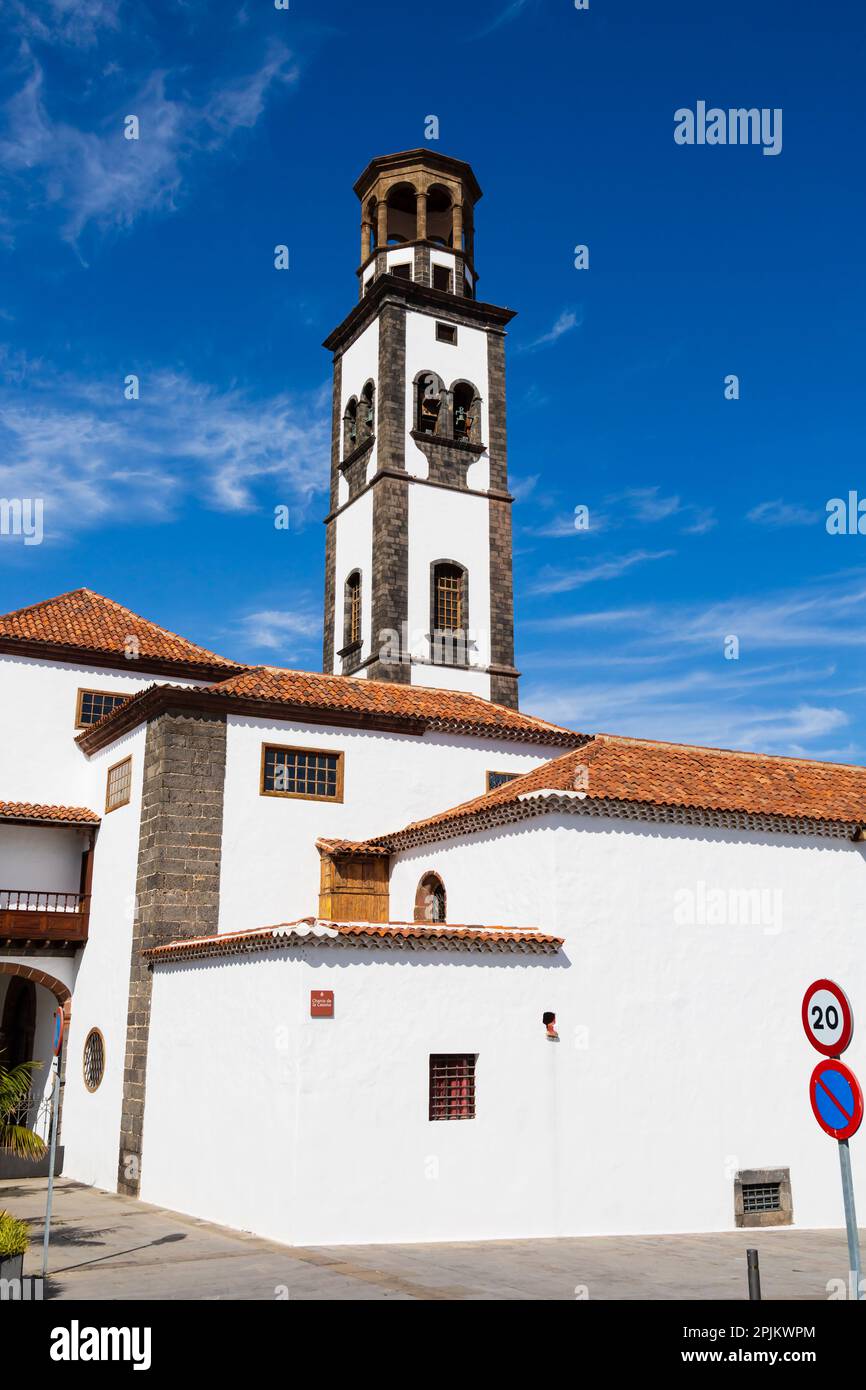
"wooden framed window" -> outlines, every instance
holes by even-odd
[[[346,583],[345,627],[344,644],[347,648],[361,643],[361,574],[356,571],[348,579]]]
[[[453,345],[457,345],[457,330],[456,326],[437,321],[436,326],[436,340]]]
[[[433,265],[433,288],[450,293],[452,288],[452,273],[449,267],[441,265]],[[448,339],[445,341],[452,341]]]
[[[398,278],[409,280],[413,279],[411,263],[406,262],[392,264],[389,268],[390,273]]]
[[[265,744],[262,749],[261,781],[260,794],[305,799],[343,802],[343,753]]]
[[[115,764],[108,769],[106,785],[106,798],[105,809],[107,813],[129,803],[131,796],[131,780],[132,760],[131,756]]]
[[[105,1042],[104,1037],[98,1028],[93,1028],[88,1033],[85,1041],[83,1055],[83,1075],[85,1085],[88,1091],[93,1092],[97,1090],[104,1076],[105,1064]]]
[[[489,792],[500,786],[506,784],[522,774],[490,771],[486,772],[486,791]]]
[[[429,1120],[466,1120],[475,1118],[475,1078],[476,1056],[472,1054],[431,1054],[429,1061]]]
[[[129,698],[129,694],[117,694],[93,690],[79,689],[77,694],[76,715],[76,728],[83,728],[94,724],[105,715],[110,713]]]
[[[441,565],[436,568],[435,579],[435,630],[442,632],[455,632],[463,630],[463,572],[458,567],[450,565]]]

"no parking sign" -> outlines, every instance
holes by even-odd
[[[815,1067],[810,1080],[810,1098],[815,1118],[827,1134],[838,1140],[847,1140],[856,1132],[862,1122],[864,1105],[862,1091],[858,1082],[851,1070],[838,1060],[823,1060]]]

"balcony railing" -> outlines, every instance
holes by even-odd
[[[81,944],[87,940],[89,921],[90,897],[79,893],[48,890],[30,890],[0,889],[0,942],[45,941]]]

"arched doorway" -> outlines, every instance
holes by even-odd
[[[36,1024],[36,990],[33,981],[15,975],[9,982],[0,1027],[0,1060],[8,1068],[33,1060],[33,1048]]]

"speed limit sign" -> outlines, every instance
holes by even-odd
[[[839,986],[829,979],[819,979],[809,986],[804,997],[802,1007],[802,1020],[805,1032],[813,1047],[826,1056],[838,1057],[850,1044],[853,1033],[853,1015],[847,996]]]

